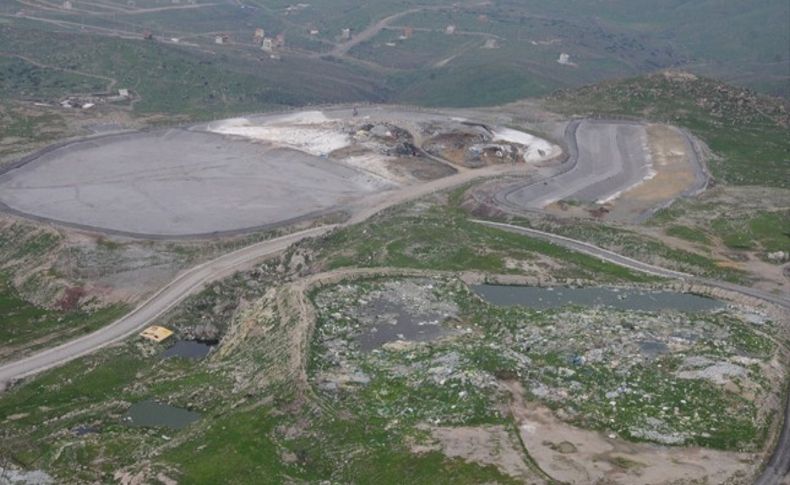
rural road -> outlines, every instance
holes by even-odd
[[[352,38],[338,45],[329,52],[320,56],[323,57],[342,57],[347,55],[349,51],[358,45],[368,41],[373,38],[386,28],[394,21],[414,13],[430,11],[437,11],[450,10],[457,7],[453,6],[424,6],[413,8],[393,14],[377,21],[358,33],[352,35]],[[471,7],[481,4],[477,3],[466,6]]]
[[[787,397],[784,424],[774,452],[768,463],[762,473],[755,482],[755,485],[777,485],[790,483],[790,395]]]
[[[0,391],[15,380],[32,375],[63,364],[117,342],[154,323],[156,319],[191,295],[197,293],[208,284],[250,267],[260,260],[283,251],[296,242],[328,233],[339,225],[326,225],[260,242],[217,258],[185,271],[124,317],[92,333],[17,361],[0,365]],[[437,192],[467,183],[478,178],[523,173],[524,169],[507,166],[493,166],[475,171],[469,171],[396,191],[388,191],[366,198],[355,205],[352,210],[352,217],[342,225],[357,224],[387,208]]]
[[[679,279],[692,283],[718,288],[739,293],[745,296],[762,300],[790,310],[790,299],[740,285],[704,278],[697,277],[693,275],[664,268],[639,261],[599,247],[589,243],[530,228],[509,224],[476,219],[472,219],[473,222],[527,236],[542,239],[577,252],[583,253],[632,270],[660,277]]]
[[[0,390],[14,380],[44,371],[93,352],[110,344],[126,338],[152,322],[189,296],[196,293],[210,283],[224,278],[252,265],[263,258],[285,250],[292,244],[305,238],[318,236],[332,230],[334,226],[328,225],[306,230],[254,244],[199,265],[183,272],[172,281],[131,312],[118,320],[92,333],[17,361],[0,366]]]
[[[369,40],[374,37],[391,22],[410,14],[420,12],[429,8],[423,7],[419,7],[403,11],[384,18],[367,27],[362,31],[353,35],[351,39],[337,46],[329,52],[322,55],[325,57],[343,57],[354,47]]]
[[[688,279],[693,276],[689,274],[675,271],[648,264],[590,244],[585,242],[546,232],[520,226],[509,224],[476,219],[470,221],[491,227],[545,240],[572,250],[590,255],[627,268],[659,277]]]

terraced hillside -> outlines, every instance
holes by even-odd
[[[766,97],[749,90],[735,87],[710,79],[683,72],[667,71],[659,74],[605,83],[557,93],[549,97],[546,103],[547,108],[568,114],[637,118],[668,122],[689,129],[707,143],[715,155],[709,162],[713,175],[722,182],[735,185],[758,185],[789,188],[788,163],[790,159],[790,106],[785,99]]]

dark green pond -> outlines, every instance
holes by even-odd
[[[130,407],[124,420],[129,426],[156,427],[167,427],[175,429],[180,429],[191,423],[196,421],[200,418],[200,414],[180,408],[156,402],[151,400],[137,402]]]

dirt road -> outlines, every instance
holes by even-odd
[[[785,412],[784,425],[777,443],[774,452],[762,473],[755,482],[756,485],[785,485],[790,484],[790,394],[786,399],[786,408]]]
[[[15,362],[8,363],[0,367],[0,390],[4,389],[9,382],[27,376],[58,366],[77,358],[86,355],[129,336],[155,321],[159,317],[192,294],[196,293],[210,283],[224,278],[253,265],[263,258],[279,253],[294,243],[303,239],[320,235],[332,230],[335,226],[321,226],[258,243],[233,252],[185,271],[131,312],[115,322],[87,335]]]
[[[186,271],[124,317],[88,335],[0,367],[0,391],[12,381],[47,370],[93,352],[129,336],[156,321],[159,317],[189,296],[198,292],[208,284],[250,267],[264,258],[277,254],[298,241],[328,233],[339,226],[330,225],[314,228],[258,243],[220,257]],[[356,224],[387,208],[440,191],[464,184],[479,178],[523,172],[524,167],[516,168],[509,166],[493,166],[477,171],[469,171],[398,191],[386,192],[366,198],[353,209],[353,215],[344,225]]]
[[[417,7],[394,14],[384,18],[372,24],[359,33],[353,35],[351,39],[338,45],[329,52],[321,57],[343,57],[352,49],[356,46],[369,40],[374,37],[392,22],[407,15],[427,10],[440,10],[450,8],[448,7]]]
[[[704,278],[697,277],[693,275],[664,268],[639,261],[585,242],[538,230],[509,224],[473,219],[473,222],[545,240],[578,252],[584,253],[611,263],[636,271],[665,278],[680,279],[690,283],[695,283],[741,294],[750,298],[759,299],[786,309],[790,309],[790,299],[752,288],[730,283]]]

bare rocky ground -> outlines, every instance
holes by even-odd
[[[266,237],[279,231],[258,232],[249,236],[228,236],[210,242],[192,241],[141,240],[85,228],[78,229],[65,225],[39,223],[4,213],[0,217],[3,233],[2,270],[20,297],[38,306],[56,309],[68,293],[70,309],[94,310],[117,304],[132,306],[171,279],[181,270],[229,249]],[[194,130],[222,131],[226,137],[245,140],[253,152],[273,153],[285,150],[301,156],[316,167],[332,166],[378,190],[396,187],[419,186],[423,183],[457,173],[457,169],[446,162],[425,155],[420,148],[425,138],[464,127],[456,118],[445,114],[383,108],[346,109],[338,108],[325,112],[296,112],[211,123]],[[103,169],[91,170],[94,183],[81,185],[73,170],[61,168],[54,185],[63,194],[78,194],[71,206],[59,198],[42,209],[39,191],[50,189],[25,185],[32,196],[37,210],[76,211],[89,225],[110,221],[109,225],[123,232],[144,230],[154,221],[149,217],[153,212],[164,217],[156,224],[177,231],[193,217],[202,220],[200,227],[214,229],[205,221],[232,219],[238,215],[237,205],[211,199],[207,208],[200,209],[188,201],[182,205],[187,212],[181,214],[165,200],[157,200],[157,194],[172,194],[182,178],[193,184],[196,173],[184,174],[185,166],[175,166],[169,171],[162,170],[131,183],[138,173],[133,155],[122,149],[129,162],[116,166],[121,172],[100,174]],[[106,133],[138,127],[157,120],[131,119],[126,111],[100,109],[90,117],[79,111],[68,111],[57,115],[68,119],[68,134]],[[103,142],[79,143],[76,159],[71,146],[44,156],[52,163],[62,164],[64,157],[83,166],[85,152],[102,151]],[[100,191],[113,184],[128,185],[136,200],[145,200],[142,208],[118,195],[116,190]],[[287,231],[343,216],[330,212],[281,228]],[[193,135],[177,128],[154,137],[162,143]],[[527,153],[531,146],[504,141],[499,143],[510,151]],[[205,189],[201,181],[193,195],[202,200]],[[232,206],[234,217],[225,217],[219,208]],[[174,157],[178,153],[156,149],[157,156]],[[239,195],[238,184],[226,185],[235,198]],[[127,134],[108,138],[122,141],[138,135]],[[92,196],[101,193],[113,199],[90,200]],[[275,210],[277,220],[294,216]],[[327,184],[307,174],[308,183]],[[103,167],[109,166],[100,155],[95,161]],[[488,123],[501,120],[482,113]],[[545,143],[524,134],[530,143]],[[110,155],[121,149],[110,143]],[[346,203],[354,195],[340,194]],[[293,193],[295,187],[277,187]],[[77,183],[70,188],[64,177]],[[252,218],[261,216],[257,210],[250,213]],[[230,176],[240,177],[231,167]],[[213,183],[210,175],[203,183]],[[216,167],[204,166],[210,173]],[[299,195],[302,202],[310,197]],[[151,190],[142,190],[146,183]]]
[[[45,321],[37,320],[25,323],[28,339],[3,346],[0,350],[0,360],[21,356],[33,350],[54,345],[74,336],[81,327],[72,319],[106,314],[105,321],[96,321],[91,325],[103,325],[144,300],[183,270],[237,248],[291,231],[295,231],[317,224],[334,222],[333,215],[314,221],[309,221],[278,230],[208,241],[146,241],[108,236],[34,223],[11,216],[0,215],[0,272],[12,294],[37,307],[50,312]],[[231,315],[220,306],[197,322],[190,320],[189,327],[184,333],[185,337],[213,336],[216,321],[226,324]]]
[[[780,327],[746,308],[733,307],[708,314],[621,312],[601,308],[546,311],[502,310],[483,307],[457,281],[424,279],[420,280],[364,280],[325,288],[314,298],[318,314],[311,383],[335,405],[359,407],[369,387],[389,396],[385,382],[395,382],[420,396],[412,400],[400,398],[370,406],[390,417],[390,428],[417,422],[418,435],[411,447],[416,453],[438,449],[449,455],[483,463],[494,463],[504,472],[532,484],[550,478],[575,483],[657,483],[700,480],[721,483],[748,483],[761,449],[761,437],[783,405],[778,390],[787,373],[782,364],[786,349],[772,341]],[[436,315],[444,314],[444,332],[433,332],[431,341],[402,329],[402,323],[381,312],[382,299],[407,308],[413,332],[427,325],[437,325]],[[381,332],[381,325],[401,328],[396,341],[384,340],[373,351],[364,345],[366,334]],[[509,416],[514,419],[527,454],[514,461],[519,449],[510,431],[495,423]],[[513,401],[503,409],[498,405],[510,395]],[[538,466],[530,468],[526,455]]]
[[[749,468],[747,463],[755,458],[752,454],[727,452],[696,447],[669,447],[646,443],[636,443],[570,425],[557,418],[550,408],[535,402],[526,402],[521,397],[525,391],[517,381],[510,381],[506,384],[514,398],[510,409],[518,423],[521,439],[535,461],[555,479],[567,483],[619,483],[628,484],[693,483],[697,481],[716,483],[748,483]]]

